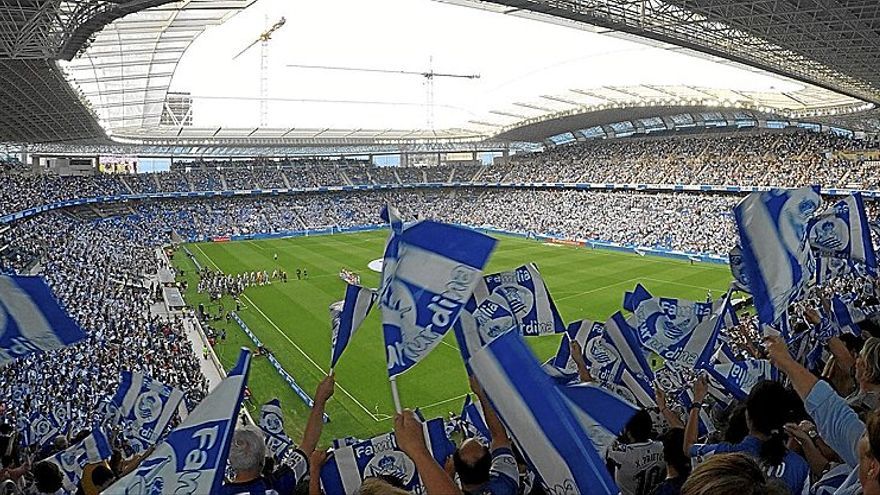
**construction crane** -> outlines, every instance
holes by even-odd
[[[426,93],[427,124],[430,129],[434,129],[434,78],[453,78],[474,80],[482,77],[478,74],[465,74],[436,72],[433,68],[432,58],[429,63],[429,70],[425,71],[418,71],[396,70],[375,68],[338,66],[295,64],[288,64],[286,67],[302,69],[334,71],[363,72],[368,73],[376,73],[397,75],[418,76],[423,77],[425,81]]]
[[[260,85],[260,126],[265,128],[268,124],[268,43],[275,32],[285,25],[286,21],[285,17],[281,17],[277,22],[263,32],[249,45],[232,57],[232,60],[235,60],[259,42],[261,45]]]

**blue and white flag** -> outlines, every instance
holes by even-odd
[[[41,447],[51,441],[57,436],[62,434],[61,429],[56,421],[52,420],[51,415],[44,414],[40,412],[31,413],[29,424],[28,441],[28,445],[37,445]]]
[[[269,401],[261,407],[259,425],[266,437],[266,444],[268,452],[277,460],[282,459],[289,448],[293,445],[293,441],[289,437],[284,430],[284,423],[283,414],[279,399],[276,398]]]
[[[601,338],[605,326],[601,323],[595,322],[588,320],[579,320],[569,324],[565,334],[561,340],[560,345],[555,356],[551,362],[553,367],[557,369],[561,374],[574,377],[578,373],[577,366],[571,354],[571,342],[575,341],[580,344],[582,351],[586,348],[587,342],[590,338]]]
[[[384,222],[389,224],[390,232],[383,253],[382,276],[378,292],[381,293],[383,289],[389,282],[394,273],[398,257],[400,234],[403,232],[404,224],[398,210],[387,203],[380,212],[380,217]]]
[[[605,385],[615,384],[622,388],[614,388],[615,392],[632,402],[648,407],[656,407],[653,389],[654,374],[641,347],[635,330],[618,311],[604,325],[602,335],[598,338],[589,337],[584,350],[585,360],[594,379]]]
[[[712,379],[719,383],[723,389],[727,391],[737,400],[744,400],[754,386],[759,382],[765,380],[778,380],[778,370],[767,360],[750,359],[743,361],[736,361],[720,364],[708,364],[703,367]]]
[[[849,260],[841,258],[825,256],[818,254],[815,258],[815,282],[819,285],[824,285],[831,281],[832,279],[846,275],[853,271],[853,263]]]
[[[331,334],[331,346],[332,352],[330,369],[334,368],[343,352],[348,345],[355,333],[371,310],[378,296],[374,290],[351,284],[346,284],[346,291],[344,300],[330,305],[331,323],[332,327]]]
[[[195,494],[220,493],[227,466],[230,443],[235,429],[248,375],[251,357],[250,351],[243,348],[235,366],[221,383],[206,397],[199,404],[179,426],[172,431],[150,456],[141,462],[136,469],[113,484],[105,493],[124,493],[128,495],[151,495],[159,493],[184,493]]]
[[[618,489],[592,443],[589,434],[572,410],[570,405],[543,370],[518,333],[511,332],[501,336],[471,357],[470,366],[498,415],[520,447],[524,456],[532,468],[539,474],[550,493],[583,494],[618,494]]]
[[[66,450],[45,459],[55,464],[59,467],[63,477],[64,490],[68,493],[75,493],[79,483],[85,466],[107,460],[112,456],[112,449],[104,433],[99,429],[95,429],[89,436]]]
[[[364,440],[351,436],[346,436],[346,437],[335,439],[331,442],[331,446],[333,450],[336,450],[363,442]]]
[[[476,287],[474,297],[478,303],[486,300],[490,300],[506,307],[513,315],[520,332],[527,336],[537,336],[565,332],[565,326],[536,265],[531,263],[509,271],[487,275],[483,278],[485,283]]]
[[[750,282],[744,265],[742,249],[739,245],[735,245],[730,251],[728,256],[730,269],[734,279],[734,287],[738,290],[745,292],[750,292]]]
[[[85,332],[63,309],[42,277],[34,276],[10,276],[0,275],[0,312],[2,312],[2,335],[0,335],[0,366],[31,353],[56,349],[68,346],[83,340],[86,336]]]
[[[868,314],[865,309],[853,306],[845,301],[839,296],[834,296],[831,300],[831,318],[836,324],[842,332],[849,333],[857,336],[862,333],[858,324],[864,321],[868,318]],[[872,313],[876,313],[877,307],[873,306],[867,309]]]
[[[379,300],[382,317],[389,376],[399,375],[423,359],[442,339],[455,322],[482,277],[482,271],[497,241],[476,231],[437,222],[426,220],[407,227],[398,235],[397,254],[393,273],[389,274]]]
[[[408,493],[424,493],[424,488],[413,463],[398,447],[394,433],[388,433],[368,440],[335,450],[322,468],[320,476],[324,492],[330,494],[345,494],[356,493],[365,477],[390,476],[399,479]],[[438,418],[423,423],[424,434],[427,448],[439,465],[443,466],[448,458],[454,453],[455,447],[446,435],[443,419]]]
[[[513,315],[503,304],[487,299],[478,305],[472,297],[466,305],[454,325],[454,331],[460,352],[467,368],[467,362],[472,354],[476,352],[499,336],[516,328],[516,322]]]
[[[122,370],[119,388],[106,406],[107,412],[106,423],[112,427],[119,426],[127,444],[135,454],[141,453],[156,443],[164,432],[168,424],[174,416],[183,397],[183,392],[153,380],[140,373],[134,373]]]
[[[572,385],[560,386],[559,389],[569,404],[576,417],[587,432],[598,452],[605,452],[614,442],[622,432],[629,420],[638,412],[639,408],[615,394],[597,385],[589,383],[581,383]]]
[[[636,309],[634,316],[639,340],[644,347],[656,353],[665,360],[692,368],[709,359],[714,351],[714,346],[718,335],[717,318],[712,319],[712,303],[696,302],[681,299],[656,297],[641,302]]]
[[[742,261],[760,321],[766,324],[774,323],[791,303],[798,298],[811,279],[814,271],[814,263],[812,252],[807,243],[808,222],[821,203],[818,187],[805,187],[794,190],[775,189],[770,191],[750,194],[735,207],[734,212],[742,250]]]
[[[467,437],[480,437],[488,444],[491,440],[491,434],[485,420],[481,406],[472,400],[469,393],[465,398],[460,417],[463,422],[465,422],[467,427],[464,432]]]
[[[653,296],[641,284],[637,284],[632,292],[629,291],[625,292],[623,304],[624,309],[630,312],[635,312],[636,308],[644,301],[652,298]]]
[[[810,221],[808,235],[810,245],[823,256],[842,258],[858,261],[865,264],[869,274],[876,276],[877,272],[877,263],[863,201],[859,192],[853,194],[836,203],[826,210],[818,214]]]

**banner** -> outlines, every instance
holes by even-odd
[[[184,395],[182,391],[152,380],[141,373],[133,373],[129,371],[122,371],[120,384],[116,393],[107,405],[107,416],[104,421],[112,427],[120,426],[126,442],[135,454],[143,452],[157,442],[174,415]]]

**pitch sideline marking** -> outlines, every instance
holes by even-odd
[[[252,307],[258,311],[276,330],[280,334],[291,344],[312,364],[325,375],[328,373],[323,369],[286,334],[275,324],[273,320],[266,315],[246,294],[242,294],[242,298],[246,299]],[[339,383],[336,387],[353,401],[376,422],[384,421],[391,418],[381,419],[371,412],[357,399],[343,387]],[[196,247],[202,254],[217,270],[222,271],[218,265],[197,245]]]
[[[270,318],[245,294],[241,296],[248,301],[250,305],[260,313],[276,330],[282,336],[292,345],[312,364],[325,375],[328,373],[319,365],[306,353],[285,333],[276,325],[274,321]],[[378,422],[382,421],[376,415],[372,413],[357,399],[343,387],[339,384],[336,384],[337,388],[356,403],[359,407],[371,417],[374,421]]]

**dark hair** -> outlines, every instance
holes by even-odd
[[[61,471],[56,464],[47,461],[43,461],[34,465],[31,472],[34,477],[36,487],[38,491],[46,493],[54,493],[61,489],[63,485],[63,479]]]
[[[684,455],[682,447],[684,444],[684,428],[672,428],[659,437],[663,444],[663,450],[666,463],[672,466],[678,473],[681,476],[687,477],[690,473],[692,468],[690,459]]]
[[[746,420],[746,409],[745,405],[740,403],[732,406],[728,414],[726,427],[723,433],[723,441],[734,444],[741,442],[748,434],[748,424]]]
[[[634,442],[643,442],[648,441],[651,437],[653,426],[652,418],[651,417],[647,410],[642,409],[635,413],[626,425],[624,431],[630,438]]]
[[[778,495],[790,493],[785,487],[774,481],[769,481],[761,467],[751,458],[741,453],[717,454],[710,457],[698,466],[685,482],[681,490],[681,495]]]
[[[491,456],[488,450],[484,448],[484,454],[475,463],[467,463],[461,458],[460,451],[456,450],[453,455],[453,459],[455,470],[459,477],[462,485],[480,485],[489,481],[491,465]]]
[[[760,459],[766,466],[779,466],[787,452],[786,441],[787,437],[784,429],[784,425],[789,417],[790,407],[789,402],[790,396],[783,385],[774,381],[764,380],[756,384],[752,389],[746,401],[746,407],[750,429],[770,437],[762,443],[759,454]]]
[[[96,487],[100,487],[104,485],[108,482],[114,480],[116,476],[110,468],[103,464],[99,464],[92,470],[91,477],[92,482]]]
[[[874,410],[867,415],[866,420],[866,434],[868,441],[870,454],[875,459],[880,459],[880,410]]]

